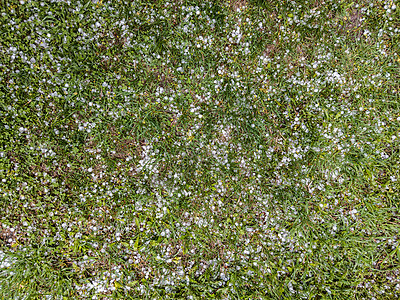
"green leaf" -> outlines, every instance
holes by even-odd
[[[136,239],[135,243],[134,244],[134,250],[137,251],[139,250],[139,235]]]
[[[139,220],[138,218],[135,218],[135,222],[137,229],[140,229],[140,225]]]

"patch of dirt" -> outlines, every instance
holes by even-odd
[[[15,240],[15,230],[14,232],[9,229],[0,228],[0,241],[1,241],[8,246],[10,246]],[[12,240],[11,242],[9,241],[10,239]]]
[[[231,0],[229,4],[230,8],[234,11],[235,11],[239,8],[241,9],[242,7],[247,6],[247,1],[245,0]]]
[[[343,23],[343,25],[339,27],[338,31],[339,31],[340,34],[345,35],[347,34],[352,36],[353,38],[354,39],[359,38],[362,36],[362,32],[361,27],[363,24],[361,20],[362,19],[362,15],[360,11],[355,9],[349,11],[347,16],[346,16],[342,19]]]

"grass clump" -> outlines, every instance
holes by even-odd
[[[12,299],[396,299],[400,294],[399,197],[400,110],[399,93],[399,3],[388,1],[151,1],[8,1],[1,6],[0,71],[0,298]]]

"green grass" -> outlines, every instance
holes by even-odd
[[[400,77],[400,13],[398,1],[275,1],[31,1],[2,0],[0,11],[0,299],[397,299],[400,295],[399,192],[400,172]]]

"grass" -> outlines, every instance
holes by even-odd
[[[302,0],[290,1],[25,1],[3,0],[0,9],[0,261],[0,299],[397,299],[400,294],[399,198],[400,162],[399,1],[308,1]]]

